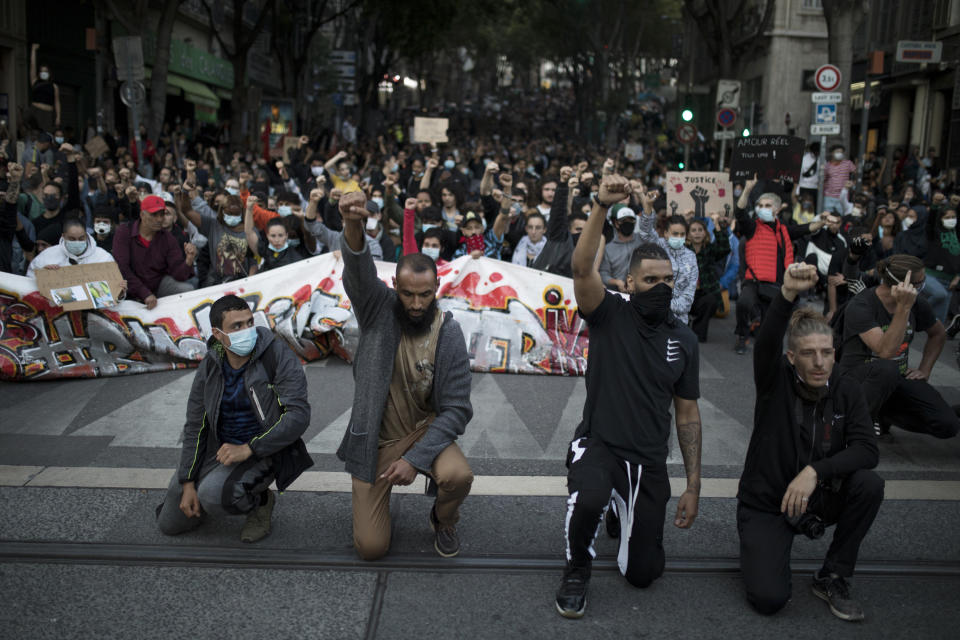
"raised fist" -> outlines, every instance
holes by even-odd
[[[356,191],[345,194],[339,201],[339,209],[344,221],[360,221],[367,217],[369,213],[366,208],[366,196],[360,191]]]
[[[340,200],[344,196],[341,190],[337,188],[333,188],[330,193],[330,199],[335,202]]]
[[[190,172],[194,172],[196,169],[196,163],[194,160],[188,159],[185,162],[185,169],[188,173]]]
[[[23,175],[23,167],[19,163],[9,162],[7,163],[8,180],[11,182],[19,182]]]
[[[804,263],[796,263],[789,266],[784,272],[783,288],[798,293],[805,291],[815,286],[818,282],[819,276],[816,266]]]
[[[405,210],[416,210],[416,198],[408,198],[405,200],[404,207]]]
[[[276,162],[275,165],[278,172],[282,172],[284,167],[284,164],[282,160]]]
[[[491,161],[486,165],[485,169],[485,173],[491,174],[495,174],[499,172],[499,165],[495,162]]]
[[[603,177],[597,197],[601,204],[608,207],[622,200],[631,193],[631,188],[629,182],[625,177],[614,174]]]
[[[569,166],[563,166],[560,170],[560,181],[565,183],[569,181],[573,173],[573,168]]]
[[[612,158],[607,158],[604,162],[602,169],[602,173],[605,175],[612,173],[614,168],[615,163]]]
[[[427,169],[430,170],[435,170],[439,166],[439,162],[438,159],[434,158],[430,158],[427,162]]]
[[[505,188],[511,187],[513,183],[513,178],[512,174],[508,173],[503,173],[505,174],[500,175],[500,184]]]
[[[310,191],[309,198],[310,202],[315,203],[322,199],[324,193],[322,189],[314,189]]]

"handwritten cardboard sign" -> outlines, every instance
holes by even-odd
[[[436,118],[416,117],[414,121],[414,132],[413,143],[430,143],[434,144],[448,141],[447,132],[449,125],[447,118]]]
[[[54,304],[68,311],[94,309],[117,306],[122,288],[123,278],[116,262],[102,262],[68,266],[57,269],[39,269],[35,272],[38,290]]]
[[[92,159],[98,159],[100,156],[109,152],[109,147],[105,141],[101,136],[96,136],[88,141],[84,146],[85,149]]]
[[[713,213],[732,215],[733,197],[729,176],[724,172],[667,172],[666,196],[669,215],[681,215],[692,210],[695,217],[703,218]]]
[[[804,138],[782,135],[757,135],[738,138],[734,141],[730,165],[730,179],[735,182],[742,182],[752,178],[756,174],[760,180],[772,181],[787,178],[796,183],[799,179],[805,144]]]

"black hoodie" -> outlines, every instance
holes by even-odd
[[[797,373],[782,351],[783,340],[794,306],[778,291],[767,311],[754,348],[754,373],[756,392],[754,426],[739,486],[738,499],[751,508],[772,513],[779,513],[782,499],[789,484],[808,463],[816,470],[819,483],[848,475],[856,470],[874,468],[878,461],[878,451],[869,414],[860,385],[854,378],[841,378],[836,367],[830,377],[827,396],[817,403],[816,409],[830,425],[829,429],[819,426],[815,437],[804,425],[798,424]],[[809,411],[814,403],[801,400]]]

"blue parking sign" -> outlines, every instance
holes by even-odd
[[[816,104],[816,124],[835,124],[837,121],[836,108],[837,104]]]

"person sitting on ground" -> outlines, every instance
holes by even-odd
[[[759,330],[754,355],[754,377],[756,388],[754,426],[739,486],[737,520],[740,542],[740,564],[749,604],[761,614],[772,615],[784,607],[791,598],[790,548],[797,532],[815,538],[823,535],[824,526],[837,525],[823,567],[813,575],[812,593],[828,603],[832,613],[843,620],[863,620],[863,610],[850,594],[849,580],[853,574],[860,546],[877,514],[883,498],[884,481],[872,470],[878,463],[878,452],[866,404],[856,381],[835,372],[834,333],[823,316],[809,309],[792,310],[799,293],[814,287],[819,278],[815,265],[795,264],[784,271],[783,284],[772,300]],[[785,332],[787,337],[787,355],[781,355]]]
[[[310,424],[311,411],[304,372],[294,352],[268,328],[254,326],[254,317],[246,301],[234,295],[225,295],[210,307],[211,334],[207,353],[196,372],[188,401],[180,461],[168,487],[164,502],[157,508],[157,525],[164,535],[177,535],[198,527],[206,515],[248,514],[240,536],[243,542],[254,543],[269,534],[276,497],[269,487],[275,480],[281,493],[312,463],[301,438]]]
[[[257,258],[262,258],[259,271],[266,271],[295,263],[305,258],[298,247],[294,247],[290,245],[284,220],[280,217],[276,217],[267,223],[265,236],[266,242],[262,241],[257,232],[251,228],[246,229],[249,245],[257,248],[256,252]],[[247,214],[247,221],[251,218],[249,212],[251,207],[248,199]],[[249,226],[253,226],[251,220]]]
[[[428,520],[434,532],[434,548],[444,558],[458,555],[461,543],[456,529],[460,506],[470,491],[473,474],[456,441],[473,415],[470,399],[471,376],[464,334],[450,313],[439,312],[436,295],[439,285],[435,263],[424,254],[405,255],[398,261],[393,290],[378,279],[364,227],[369,211],[363,192],[346,193],[338,204],[345,224],[340,247],[344,263],[343,284],[362,332],[354,364],[356,389],[350,421],[337,454],[353,477],[352,493],[354,546],[363,560],[374,560],[387,553],[391,540],[390,496],[393,485],[410,485],[420,472],[434,481],[438,492]]]
[[[158,196],[146,196],[140,206],[140,219],[122,224],[115,230],[112,253],[123,276],[128,283],[128,297],[143,302],[149,310],[157,306],[157,298],[192,291],[195,287],[187,281],[194,275],[194,264],[197,254],[196,246],[188,243],[181,249],[173,235],[163,229],[163,222],[166,211],[165,202]]]
[[[643,213],[640,217],[638,228],[638,236],[644,243],[657,244],[666,251],[669,256],[674,273],[673,297],[671,303],[671,312],[682,324],[688,324],[690,311],[695,297],[699,273],[697,255],[685,245],[688,231],[688,224],[682,215],[672,215],[667,220],[666,238],[659,236],[655,229],[657,216],[653,207],[653,203],[659,195],[655,190],[647,193],[639,194]]]
[[[229,195],[220,198],[219,212],[214,211],[199,195],[193,185],[183,187],[191,190],[191,208],[185,212],[187,219],[194,224],[207,239],[211,257],[210,268],[202,285],[206,287],[247,277],[256,274],[258,269],[244,231],[244,202],[239,196]]]
[[[93,237],[87,233],[82,221],[77,218],[67,218],[62,225],[62,236],[58,245],[50,247],[37,255],[30,263],[27,270],[27,277],[36,278],[35,271],[42,268],[51,269],[57,269],[68,266],[82,264],[115,262],[114,258],[110,253],[99,247]]]
[[[107,204],[100,204],[95,207],[93,211],[93,223],[94,237],[98,247],[107,251],[112,251],[114,233],[118,222],[118,217],[116,209]]]
[[[842,350],[840,365],[842,373],[859,380],[878,436],[888,435],[891,424],[910,431],[932,435],[942,439],[954,437],[960,430],[960,422],[955,412],[929,382],[933,367],[941,353],[946,341],[946,333],[943,325],[936,317],[930,304],[917,294],[924,288],[926,276],[922,260],[911,256],[898,254],[878,262],[877,269],[880,283],[857,294],[848,303],[842,314]],[[916,368],[909,367],[909,347],[917,332],[928,333],[921,360]]]
[[[729,235],[728,231],[730,222],[725,215],[721,214],[716,217],[716,233],[712,242],[705,222],[695,219],[689,225],[687,240],[688,247],[696,254],[698,278],[695,295],[690,310],[691,327],[701,343],[707,342],[709,323],[720,305],[722,292],[719,277],[730,251]]]

